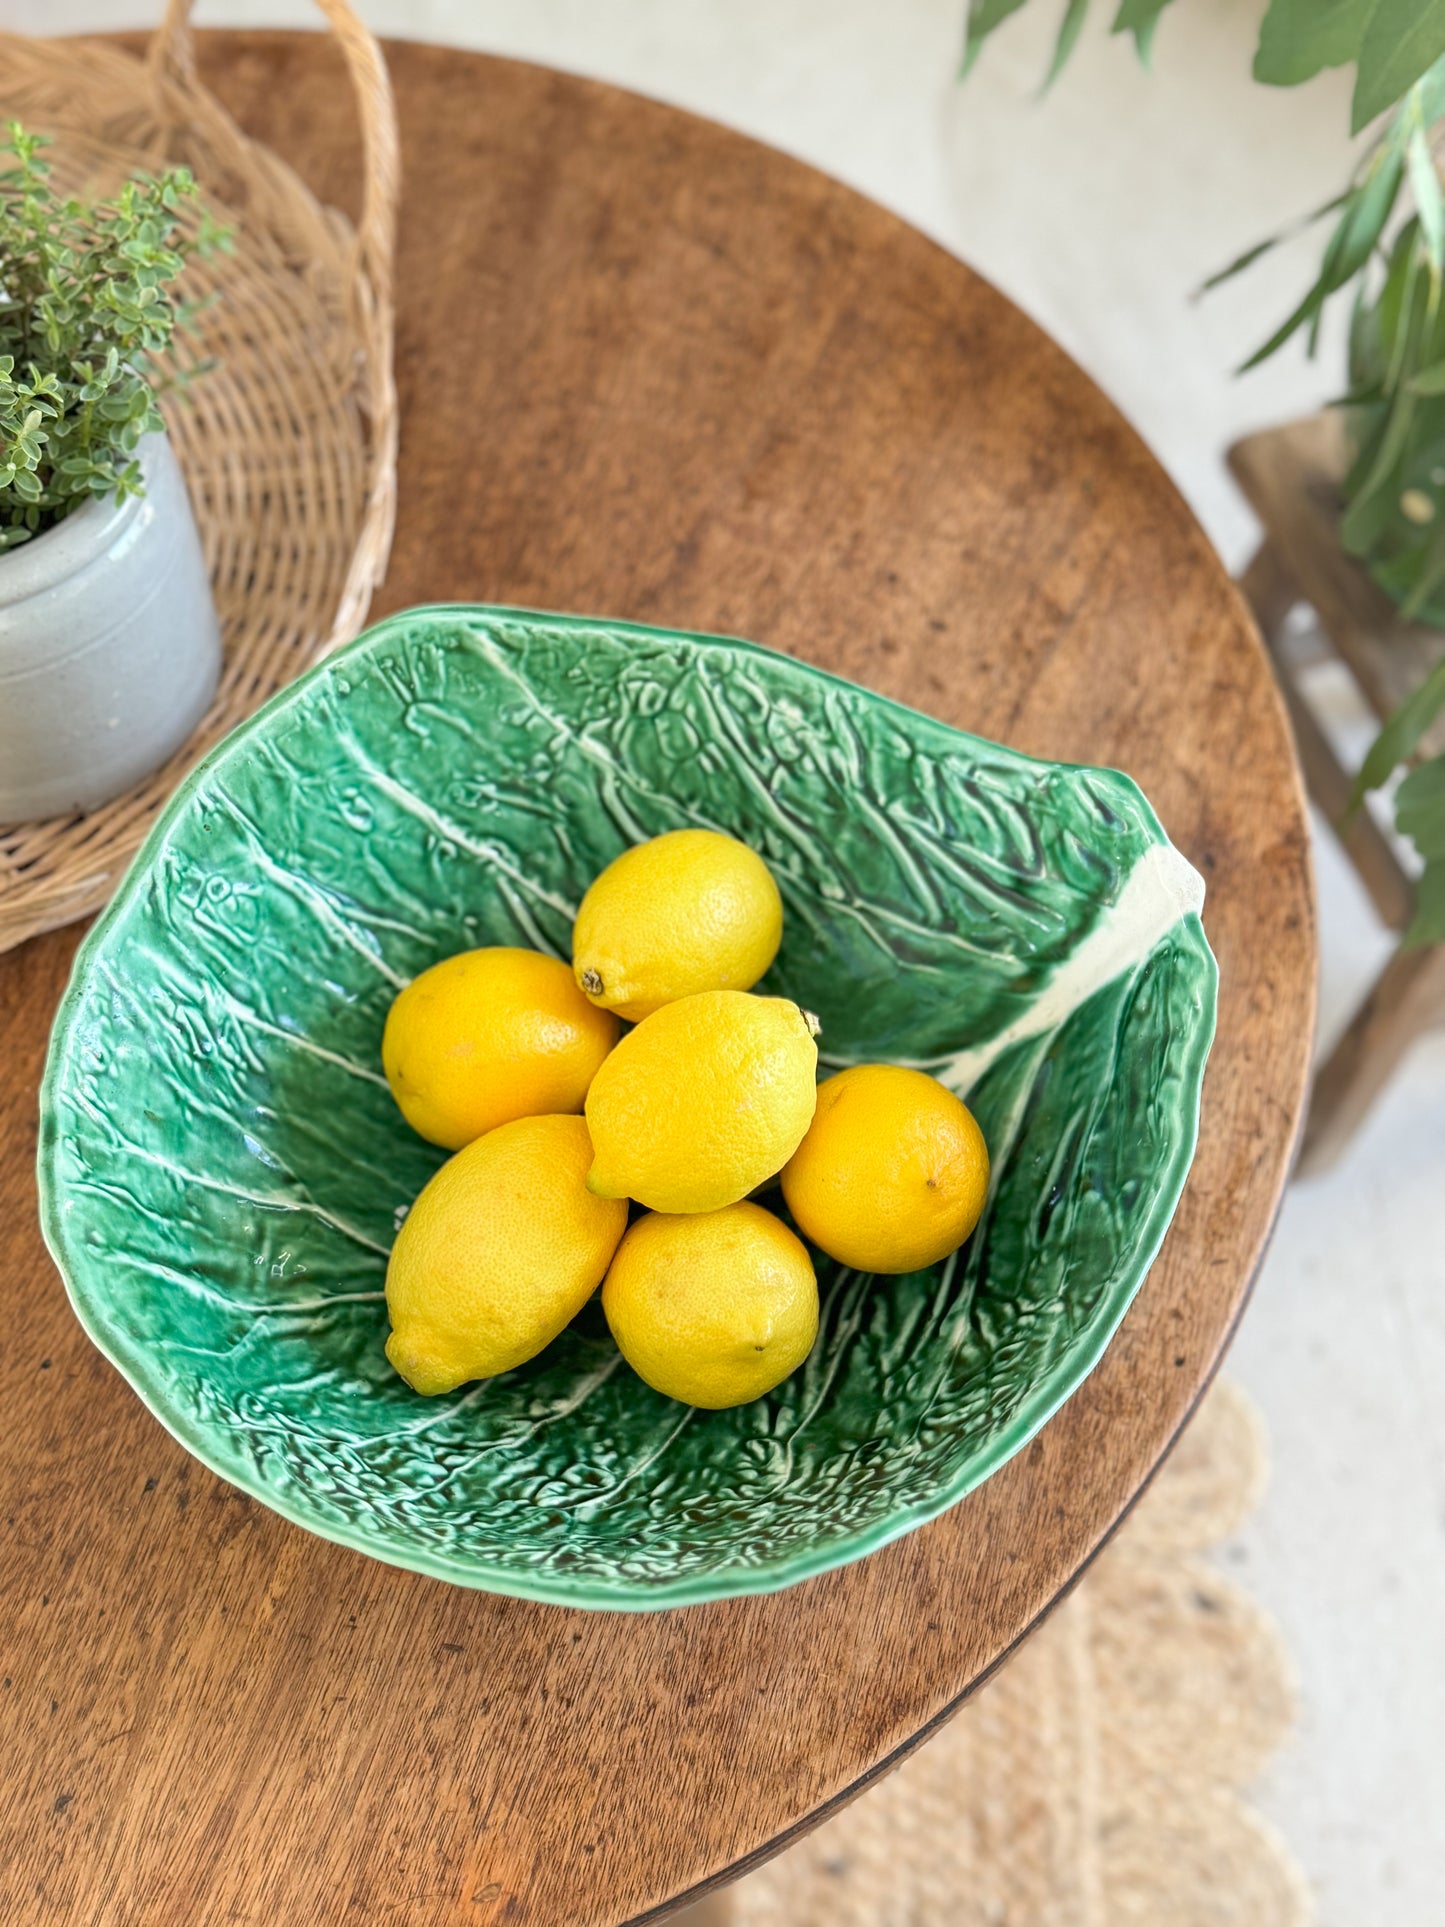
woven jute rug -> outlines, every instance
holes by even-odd
[[[1204,1556],[1250,1514],[1262,1490],[1266,1459],[1261,1425],[1241,1391],[1227,1383],[1216,1387],[1132,1517],[1069,1598],[960,1714],[892,1775],[791,1849],[711,1902],[716,1919],[740,1927],[1299,1927],[1313,1918],[1308,1889],[1284,1847],[1248,1802],[1245,1789],[1292,1725],[1293,1693],[1288,1655],[1267,1615]]]

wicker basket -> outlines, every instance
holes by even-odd
[[[389,83],[380,49],[343,0],[318,0],[346,56],[360,114],[366,183],[359,228],[321,204],[275,155],[247,139],[196,78],[187,0],[172,0],[146,60],[102,42],[38,40],[0,33],[0,115],[52,136],[56,183],[85,194],[106,193],[132,172],[183,162],[195,173],[208,209],[234,227],[234,251],[189,264],[186,292],[217,297],[201,313],[194,338],[178,343],[179,364],[215,356],[219,364],[164,409],[200,525],[225,638],[225,663],[215,703],[186,748],[133,791],[91,813],[0,828],[0,950],[90,913],[105,901],[180,776],[227,731],[318,657],[358,631],[387,562],[395,507],[396,402],[392,373],[392,265],[397,177],[397,137]]]

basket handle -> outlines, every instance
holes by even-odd
[[[353,84],[361,128],[365,174],[362,212],[358,227],[358,265],[380,307],[389,309],[392,296],[396,209],[399,189],[399,145],[394,102],[389,76],[379,45],[346,0],[316,0],[341,46]],[[168,0],[164,19],[153,37],[149,58],[154,72],[191,88],[197,82],[191,16],[194,0]]]

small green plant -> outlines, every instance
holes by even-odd
[[[187,309],[171,290],[188,257],[216,246],[225,236],[200,209],[193,180],[185,168],[127,181],[113,200],[92,206],[56,195],[50,184],[43,139],[12,122],[0,150],[0,186],[0,552],[48,529],[90,497],[141,495],[145,487],[135,452],[142,436],[163,426],[155,395],[167,377],[161,365]],[[194,232],[181,232],[181,213],[192,202],[200,215]]]

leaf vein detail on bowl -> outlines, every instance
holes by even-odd
[[[439,607],[392,617],[272,703],[189,778],[81,955],[53,1044],[43,1108],[42,1175],[47,1234],[86,1327],[179,1438],[223,1474],[303,1524],[397,1562],[464,1582],[585,1604],[648,1605],[770,1587],[857,1555],[947,1506],[1021,1445],[1090,1368],[1152,1260],[1187,1172],[1214,1009],[1215,971],[1199,921],[1200,885],[1127,777],[1034,762],[747,644],[515,611]],[[762,853],[784,893],[785,942],[761,989],[803,999],[821,1017],[823,1060],[913,1062],[967,1094],[993,1149],[994,1183],[983,1221],[965,1249],[926,1273],[879,1279],[820,1262],[821,1337],[804,1367],[757,1405],[687,1416],[623,1370],[595,1305],[533,1364],[424,1406],[386,1365],[382,1277],[400,1216],[443,1157],[401,1124],[379,1071],[381,1025],[395,988],[462,944],[522,944],[569,956],[571,918],[587,882],[628,844],[686,825],[727,830]]]

